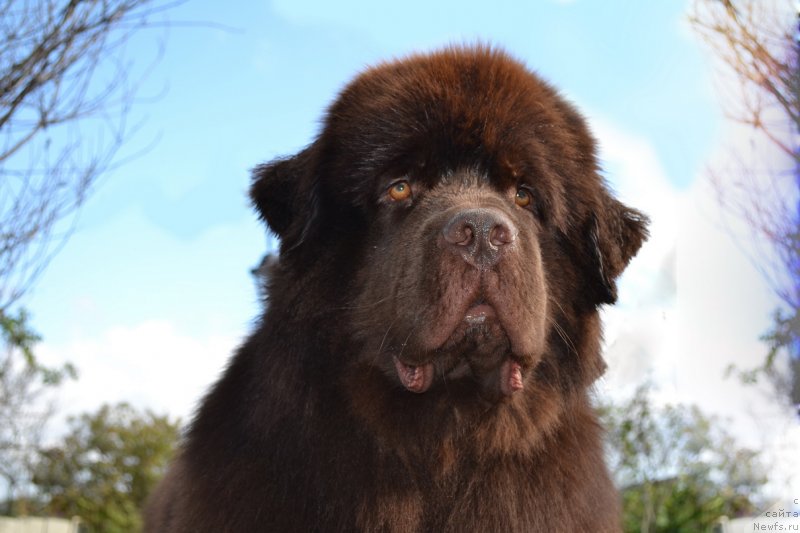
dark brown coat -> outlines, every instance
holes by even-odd
[[[281,240],[280,260],[272,267],[265,314],[199,408],[180,456],[150,501],[146,530],[190,532],[313,531],[458,532],[619,531],[618,498],[604,464],[600,429],[586,391],[603,372],[598,307],[616,300],[615,280],[646,238],[646,218],[612,198],[599,173],[594,141],[580,116],[556,91],[506,54],[486,47],[453,48],[379,65],[356,77],[329,109],[319,138],[299,154],[256,168],[251,194],[259,213]]]

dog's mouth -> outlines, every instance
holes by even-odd
[[[433,385],[435,372],[435,367],[433,362],[417,365],[408,364],[393,356],[396,371],[401,384],[409,391],[415,393],[424,393]],[[510,396],[524,388],[522,364],[511,358],[506,358],[500,366],[499,371],[490,373],[495,374],[490,381],[498,380],[496,387],[503,396]]]
[[[473,302],[466,311],[462,320],[446,343],[437,352],[461,353],[454,365],[448,369],[439,369],[444,379],[457,379],[471,375],[490,389],[498,391],[504,396],[510,396],[524,388],[523,367],[517,359],[511,356],[500,359],[496,355],[505,345],[505,335],[499,325],[495,309],[481,298]],[[394,367],[399,380],[408,391],[415,393],[425,393],[433,384],[437,369],[436,362],[414,363],[402,360],[397,356],[393,356]]]

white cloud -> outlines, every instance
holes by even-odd
[[[82,338],[60,345],[42,344],[38,351],[43,361],[53,363],[69,361],[76,365],[80,375],[77,381],[65,383],[59,397],[59,411],[65,415],[95,410],[103,403],[126,401],[140,408],[149,408],[158,413],[168,413],[187,421],[198,401],[218,375],[239,341],[236,337],[217,334],[200,337],[192,337],[182,332],[170,322],[161,320],[110,328],[95,338]]]
[[[800,461],[785,450],[798,442],[797,425],[762,391],[740,384],[736,379],[723,377],[730,363],[750,369],[762,361],[766,350],[759,337],[769,325],[769,315],[777,302],[743,250],[748,249],[749,229],[743,223],[724,219],[709,182],[700,175],[689,189],[680,191],[671,186],[653,148],[643,139],[622,131],[602,119],[591,120],[602,146],[602,157],[614,188],[625,202],[651,216],[651,237],[620,280],[620,299],[617,306],[604,310],[606,356],[610,368],[600,388],[612,397],[621,398],[631,393],[634,387],[648,378],[657,385],[657,401],[695,403],[707,412],[724,418],[730,430],[745,444],[767,451],[767,459],[775,463],[773,489],[800,493]]]
[[[605,336],[609,365],[606,386],[609,390],[626,393],[649,376],[655,378],[670,370],[662,368],[676,350],[676,270],[678,238],[677,214],[684,195],[671,186],[654,150],[646,140],[626,133],[602,118],[594,117],[590,120],[601,145],[601,160],[615,194],[626,204],[642,211],[650,217],[650,237],[633,260],[619,282],[620,303],[604,310]]]

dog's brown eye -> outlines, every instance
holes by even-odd
[[[532,200],[531,195],[527,190],[521,188],[517,190],[515,197],[515,202],[518,206],[522,207],[526,207],[530,205]]]
[[[406,181],[399,181],[401,182],[394,183],[389,189],[388,193],[392,200],[399,201],[405,200],[410,197],[411,193],[411,189],[410,184]]]

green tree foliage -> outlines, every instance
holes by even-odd
[[[59,385],[64,379],[77,377],[77,372],[73,365],[68,363],[60,367],[49,367],[41,363],[35,356],[33,348],[42,339],[31,327],[29,323],[29,315],[24,309],[20,309],[16,314],[7,314],[0,311],[0,336],[6,348],[6,359],[5,363],[9,364],[13,352],[17,352],[21,357],[27,370],[40,378],[43,384],[52,386]],[[4,376],[5,364],[0,369],[0,379]]]
[[[619,405],[603,407],[601,414],[607,430],[611,465],[622,494],[625,531],[636,532],[708,531],[721,516],[735,517],[750,514],[756,510],[758,493],[767,480],[756,452],[737,445],[720,420],[706,416],[695,406],[678,405],[654,406],[650,386],[639,387],[632,399]]]
[[[66,378],[75,378],[75,369],[69,364],[59,367],[48,367],[35,357],[34,348],[40,337],[30,328],[28,315],[23,311],[13,314],[7,314],[0,311],[0,476],[5,496],[1,511],[7,514],[21,514],[25,513],[26,490],[29,486],[31,464],[36,455],[44,426],[52,413],[50,393]]]
[[[786,312],[779,309],[773,314],[773,327],[761,338],[768,344],[769,352],[762,368],[751,371],[756,374],[760,371],[769,377],[780,393],[790,398],[793,404],[800,407],[800,307]],[[781,353],[788,351],[791,355],[788,361],[788,372],[780,368],[776,363]]]
[[[164,473],[177,445],[179,434],[179,423],[164,416],[157,416],[151,412],[140,413],[128,404],[124,403],[112,406],[103,406],[97,412],[70,419],[70,431],[59,445],[42,450],[34,470],[33,482],[44,504],[42,513],[54,516],[70,517],[78,515],[89,532],[126,533],[139,531],[141,527],[140,510],[147,496]]]

